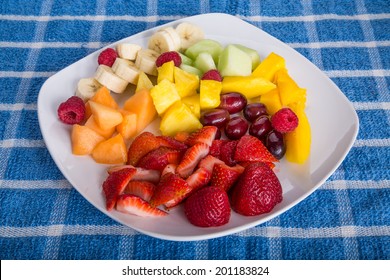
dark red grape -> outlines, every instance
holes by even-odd
[[[253,103],[246,105],[246,106],[243,111],[244,116],[249,122],[253,122],[255,120],[260,116],[264,115],[268,115],[266,107],[263,103]]]
[[[222,134],[221,129],[218,129],[217,131],[214,139],[218,140],[219,139],[221,138]]]
[[[219,106],[219,108],[225,109],[226,110],[231,114],[233,114],[239,112],[243,110],[247,103],[247,101],[246,97],[239,93],[235,92],[231,92],[229,93],[221,94],[220,97],[221,102]]]
[[[286,148],[284,143],[283,134],[275,130],[272,130],[267,136],[265,145],[270,152],[275,158],[280,159],[283,157],[286,151]]]
[[[267,115],[262,115],[253,121],[249,128],[249,134],[256,137],[264,142],[267,135],[273,128],[272,129],[272,124]]]
[[[245,135],[248,129],[248,125],[247,121],[243,118],[239,116],[237,116],[230,119],[225,128],[225,134],[228,138],[232,140],[236,140],[240,138]]]
[[[213,109],[204,113],[201,118],[201,123],[205,126],[209,126],[209,125],[218,127],[219,128],[223,128],[229,120],[230,118],[229,112],[223,109]]]

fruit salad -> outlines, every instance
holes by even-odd
[[[76,156],[91,156],[97,164],[108,164],[107,176],[102,185],[102,194],[105,198],[107,210],[145,217],[165,217],[173,208],[181,208],[190,223],[200,227],[222,226],[230,221],[231,210],[248,217],[269,212],[284,199],[282,187],[274,171],[275,165],[283,158],[293,164],[304,164],[310,153],[310,126],[305,112],[306,90],[298,85],[289,74],[283,57],[273,52],[262,60],[256,50],[237,44],[223,45],[217,41],[207,38],[201,28],[188,22],[183,22],[174,27],[167,27],[159,30],[150,37],[146,48],[130,42],[117,44],[114,48],[107,48],[98,55],[95,76],[80,79],[74,95],[60,104],[57,109],[59,121],[72,126],[70,137],[72,145],[72,153]],[[154,134],[146,130],[151,123],[157,121],[159,132]],[[125,95],[125,101],[119,105],[115,95]],[[129,84],[134,85],[134,92],[129,93]]]

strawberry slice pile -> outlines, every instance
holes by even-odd
[[[106,202],[106,207],[109,211],[115,208],[121,212],[146,217],[160,217],[168,215],[168,211],[180,204],[184,204],[184,213],[191,224],[203,227],[220,226],[229,222],[231,209],[240,214],[248,216],[261,214],[269,212],[282,200],[282,189],[279,181],[272,169],[278,160],[270,153],[261,141],[251,135],[245,135],[239,140],[225,140],[215,139],[218,129],[213,126],[205,126],[197,131],[185,137],[157,136],[149,132],[144,132],[137,136],[131,144],[128,150],[128,161],[125,165],[109,167],[108,175],[102,186]]]

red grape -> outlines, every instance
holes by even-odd
[[[236,117],[231,118],[227,124],[226,125],[225,130],[225,134],[229,139],[236,140],[240,138],[245,135],[248,129],[248,125],[247,121],[243,118],[239,116],[234,116]]]
[[[219,106],[219,108],[225,109],[226,110],[231,114],[233,114],[242,111],[245,106],[246,106],[247,102],[247,101],[246,97],[239,93],[235,92],[231,92],[229,93],[221,94],[220,97],[221,102]]]
[[[201,123],[205,126],[212,125],[210,126],[215,126],[219,128],[223,128],[229,120],[230,118],[229,112],[223,109],[213,109],[204,113],[201,118]]]
[[[246,105],[246,106],[243,111],[244,116],[249,122],[253,122],[254,121],[260,116],[264,115],[268,115],[266,107],[263,103],[253,103]]]
[[[273,128],[272,127],[271,121],[269,120],[268,116],[264,115],[262,115],[255,120],[253,122],[250,126],[249,130],[249,134],[256,137],[264,142],[267,135]]]
[[[271,130],[273,131],[269,132],[266,138],[266,142],[265,144],[270,153],[274,155],[275,158],[280,159],[283,157],[286,151],[286,148],[284,143],[283,134],[275,130]]]

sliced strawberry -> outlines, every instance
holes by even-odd
[[[212,145],[211,145],[209,154],[215,157],[220,158],[221,148],[223,144],[229,141],[230,140],[218,139],[217,139],[212,141]]]
[[[133,176],[131,180],[148,181],[154,183],[158,183],[160,179],[161,173],[157,170],[150,170],[139,167],[135,167],[131,165],[120,165],[116,166],[113,166],[109,168],[108,168],[107,172],[110,174],[116,171],[127,168],[135,168],[136,172]]]
[[[169,164],[179,164],[180,161],[182,156],[182,152],[181,151],[172,149],[167,147],[162,146],[152,151],[151,151],[140,159],[138,162],[137,166],[145,169],[149,169],[162,171],[168,163]]]
[[[109,211],[113,209],[118,198],[123,192],[129,182],[133,176],[136,172],[136,168],[125,168],[112,173],[108,175],[102,186],[103,190],[106,200],[106,209]]]
[[[187,132],[179,132],[175,134],[174,139],[175,139],[180,142],[185,143],[185,142],[188,138],[190,134]]]
[[[159,184],[156,187],[153,195],[150,201],[151,205],[156,207],[165,203],[171,200],[183,196],[187,192],[189,187],[187,182],[176,174],[168,173],[161,177]]]
[[[128,159],[127,164],[134,165],[132,166],[137,166],[138,161],[144,156],[151,151],[161,146],[161,140],[156,137],[156,136],[149,132],[143,132],[134,139],[134,140],[131,144],[128,150]]]
[[[193,171],[201,159],[208,155],[209,151],[209,145],[208,145],[204,143],[197,143],[192,146],[193,147],[188,148],[184,155],[183,156],[181,161],[177,167],[176,172],[183,178],[187,178]]]
[[[170,173],[175,174],[177,166],[176,164],[168,164],[168,166],[167,164],[163,170],[162,169],[161,176],[163,176],[168,173]]]
[[[184,143],[179,141],[172,137],[168,136],[158,136],[156,137],[160,140],[160,144],[163,146],[169,147],[178,150],[183,151],[187,149],[189,147]]]
[[[253,136],[249,135],[245,135],[238,141],[234,155],[234,160],[237,162],[253,161],[268,162],[276,162],[278,161],[268,150],[260,140]]]
[[[118,199],[116,207],[117,210],[124,213],[131,214],[143,217],[162,217],[168,215],[166,212],[161,210],[157,208],[152,207],[150,204],[141,198],[135,195],[129,194],[122,194]]]
[[[198,166],[200,167],[198,168],[204,168],[210,172],[211,174],[213,170],[215,164],[223,164],[225,163],[221,160],[211,155],[208,155],[200,161]]]
[[[245,168],[249,165],[257,162],[255,161],[251,162],[249,161],[245,161],[247,162],[241,162],[238,164]],[[275,163],[271,162],[263,162],[263,163],[267,165],[272,169],[275,167]],[[258,162],[262,162],[261,161],[256,161]]]
[[[236,147],[238,143],[238,140],[232,140],[234,141],[229,141],[222,144],[220,150],[220,156],[219,158],[223,161],[229,166],[233,166],[237,163],[236,162],[234,158]]]
[[[133,180],[129,182],[124,191],[124,193],[128,194],[132,194],[138,196],[144,200],[149,202],[154,192],[155,186],[153,183],[147,181],[143,181]]]
[[[244,167],[237,165],[233,167],[231,167],[225,164],[215,164],[212,174],[210,183],[211,185],[220,187],[226,191],[226,192],[232,187],[239,177],[244,170]]]
[[[186,143],[188,146],[192,146],[196,144],[197,143],[204,143],[208,145],[209,146],[211,146],[213,141],[215,138],[218,128],[214,126],[204,126],[204,127],[194,132],[187,138]]]

